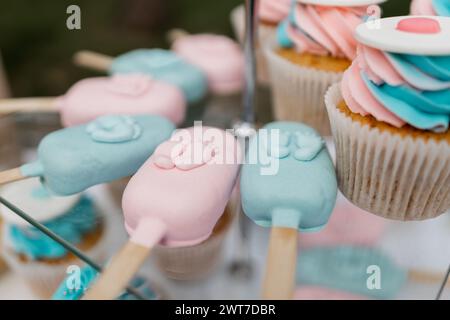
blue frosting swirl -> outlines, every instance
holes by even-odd
[[[119,56],[113,62],[110,69],[110,74],[144,73],[154,78],[171,84],[176,86],[182,90],[188,102],[193,103],[200,101],[207,94],[208,86],[206,75],[197,67],[187,62],[171,51],[159,49],[138,49]]]
[[[450,2],[447,0],[432,0],[432,4],[434,9],[439,16],[445,16],[450,17]]]
[[[98,219],[98,214],[92,200],[86,196],[82,196],[80,200],[70,211],[59,217],[44,224],[49,229],[69,242],[73,244],[77,244],[81,242],[84,235],[92,231],[97,227]],[[11,240],[11,244],[15,252],[24,255],[30,259],[35,260],[44,258],[55,259],[64,257],[68,252],[65,248],[32,226],[26,227],[21,227],[13,225],[8,227],[8,235]]]
[[[80,270],[79,279],[79,283],[69,282],[75,280],[73,275],[69,275],[61,284],[53,295],[51,300],[80,300],[88,289],[98,276],[98,272],[89,266],[86,266]],[[147,300],[156,300],[157,296],[144,279],[140,277],[136,277],[131,281],[130,285],[139,291]],[[133,295],[127,293],[123,293],[118,298],[118,300],[136,300],[137,298]]]
[[[416,128],[424,130],[432,130],[436,132],[444,132],[448,130],[450,121],[450,56],[423,56],[404,54],[400,54],[385,52],[385,55],[391,65],[401,76],[406,82],[396,86],[385,83],[378,85],[371,81],[367,73],[363,69],[361,72],[361,77],[366,86],[375,98],[387,109],[396,115],[405,122]]]

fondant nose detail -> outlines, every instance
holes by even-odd
[[[410,33],[425,34],[436,34],[441,31],[441,27],[438,21],[434,19],[425,17],[412,17],[410,18],[406,18],[401,20],[397,25],[397,30]]]

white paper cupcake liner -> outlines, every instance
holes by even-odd
[[[217,231],[215,230],[209,238],[203,242],[197,245],[188,247],[174,248],[159,246],[155,248],[156,263],[160,271],[169,278],[177,280],[197,280],[207,277],[218,265],[222,257],[224,241],[232,223],[234,216],[232,210],[227,208],[226,224]]]
[[[338,184],[341,191],[352,202],[363,209],[386,218],[398,220],[422,220],[436,217],[443,213],[450,208],[450,147],[447,141],[438,142],[431,139],[427,141],[421,138],[405,137],[360,124],[338,110],[337,105],[342,99],[340,91],[340,85],[336,84],[330,88],[326,95],[326,103],[336,147]]]
[[[37,296],[42,299],[50,299],[53,294],[67,275],[67,268],[72,265],[76,265],[82,267],[85,263],[77,259],[74,259],[56,264],[52,264],[36,261],[28,261],[24,263],[12,250],[11,241],[6,235],[5,229],[3,231],[3,244],[2,253],[4,258],[11,270],[21,276],[24,281]],[[85,254],[99,264],[103,264],[109,256],[109,248],[110,240],[113,235],[111,231],[111,221],[106,214],[102,214],[102,236],[93,247],[88,250],[83,251]]]
[[[333,84],[341,80],[343,73],[328,72],[300,66],[289,61],[276,53],[277,44],[272,43],[265,47],[265,51],[269,67],[272,88],[274,115],[276,120],[283,121],[295,121],[304,123],[314,128],[323,136],[329,136],[331,132],[324,101],[324,96],[328,88]]]

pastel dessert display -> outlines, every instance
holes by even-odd
[[[2,188],[0,192],[1,196],[13,203],[26,213],[30,213],[33,218],[58,235],[85,252],[93,259],[101,261],[107,257],[108,229],[109,220],[90,197],[83,194],[79,194],[66,197],[57,197],[52,195],[40,184],[39,179],[30,179],[10,184]],[[66,274],[66,269],[77,261],[77,258],[58,243],[28,224],[8,208],[1,204],[0,212],[4,220],[2,246],[3,255],[12,271],[18,274],[30,287],[37,296],[46,299],[50,297]]]
[[[349,293],[343,291],[326,288],[318,286],[301,286],[296,289],[293,300],[311,300],[315,301],[318,300],[368,300],[368,298],[363,296]]]
[[[262,227],[271,228],[271,235],[263,291],[263,299],[291,299],[294,291],[295,283],[295,272],[297,261],[297,241],[299,231],[306,232],[318,231],[325,227],[334,208],[337,194],[337,183],[333,163],[322,139],[315,130],[303,124],[291,122],[275,122],[264,126],[250,142],[246,162],[242,168],[240,184],[243,211],[249,218]]]
[[[409,16],[380,19],[378,28],[374,29],[369,23],[357,27],[358,54],[350,69],[345,73],[342,82],[331,87],[325,98],[336,147],[339,188],[346,198],[362,209],[386,218],[398,220],[422,220],[434,218],[450,209],[450,134],[449,130],[450,108],[450,41],[450,18]]]
[[[144,115],[136,116],[110,115],[101,117],[87,124],[66,128],[47,135],[40,143],[38,149],[38,160],[15,169],[8,170],[0,173],[0,184],[6,183],[31,177],[40,177],[45,186],[55,194],[63,196],[78,193],[92,186],[113,181],[134,174],[139,168],[150,156],[159,144],[169,138],[175,126],[167,119],[157,116]]]
[[[258,0],[258,29],[257,33],[258,37],[258,47],[255,53],[257,61],[257,74],[259,83],[262,84],[268,85],[269,81],[269,77],[266,59],[262,50],[263,44],[266,43],[275,37],[277,25],[288,16],[292,0]],[[245,36],[245,5],[240,5],[233,10],[230,17],[236,38],[243,44]]]
[[[172,50],[186,61],[199,68],[206,76],[208,82],[209,92],[209,96],[205,113],[203,117],[204,124],[210,126],[219,126],[225,128],[229,128],[234,120],[240,116],[242,100],[242,93],[244,86],[244,55],[242,50],[238,44],[226,36],[211,34],[203,34],[191,35],[181,30],[174,30],[170,33],[172,42]]]
[[[269,67],[270,81],[272,86],[274,115],[276,120],[300,121],[318,130],[321,135],[326,136],[330,135],[330,128],[323,97],[330,85],[339,81],[342,77],[344,71],[350,66],[351,62],[356,56],[356,41],[354,37],[354,32],[357,26],[369,16],[379,16],[381,9],[376,5],[384,0],[337,1],[331,0],[312,1],[308,0],[293,1],[288,17],[278,25],[276,41],[267,44],[264,48]]]
[[[117,75],[110,77],[98,77],[81,80],[71,87],[65,95],[59,97],[6,99],[0,100],[0,113],[21,112],[25,113],[46,112],[58,112],[61,117],[61,122],[64,127],[69,127],[86,123],[93,120],[102,115],[138,115],[142,114],[157,115],[165,117],[176,124],[181,124],[184,120],[186,108],[186,103],[182,91],[177,87],[167,83],[155,80],[142,74],[129,74],[125,75]]]
[[[81,300],[85,293],[98,277],[98,272],[89,266],[85,266],[81,269],[77,266],[72,270],[74,271],[65,278],[54,293],[51,300]],[[135,277],[129,284],[147,300],[161,300],[162,298],[161,294],[155,291],[153,286],[143,277]],[[137,298],[133,295],[123,291],[116,299],[119,300],[136,300]]]
[[[111,299],[117,296],[137,271],[155,246],[160,245],[172,248],[191,247],[206,241],[210,238],[215,226],[224,212],[236,182],[239,168],[241,149],[236,139],[229,133],[219,129],[199,126],[193,128],[177,130],[170,140],[160,145],[156,151],[131,179],[123,196],[123,208],[126,229],[130,236],[130,240],[112,260],[100,278],[86,295],[84,299]],[[190,258],[196,259],[197,254]]]
[[[299,237],[299,246],[302,248],[308,248],[324,246],[349,245],[372,246],[378,243],[386,230],[387,226],[386,220],[364,211],[352,204],[339,193],[335,208],[327,226],[319,232],[315,233],[302,233]]]
[[[437,16],[443,16],[450,17],[450,2],[447,0],[413,0],[411,3],[411,15],[416,15]]]
[[[184,94],[186,101],[191,105],[200,102],[206,96],[208,88],[206,76],[199,68],[189,63],[172,51],[160,49],[137,49],[121,55],[115,58],[101,54],[89,51],[81,51],[74,56],[75,64],[111,74],[133,74],[138,73],[147,75],[156,80],[170,84],[179,88]]]

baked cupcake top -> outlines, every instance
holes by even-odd
[[[383,0],[352,0],[341,4],[342,1],[332,0],[298,0],[292,2],[289,15],[278,27],[277,35],[278,43],[281,47],[288,48],[294,47],[300,53],[309,53],[322,56],[330,56],[352,60],[356,57],[356,49],[357,43],[354,37],[354,32],[357,26],[366,19],[369,15],[377,14],[382,10],[377,6],[371,6],[377,3],[383,2]]]
[[[7,186],[1,192],[2,196],[9,200],[55,233],[71,243],[76,244],[80,243],[84,235],[95,230],[98,226],[99,217],[92,200],[85,195],[79,196],[59,197],[53,196],[40,184],[38,179],[31,179],[14,183]],[[68,253],[66,249],[40,231],[33,227],[2,205],[1,212],[5,220],[5,235],[7,244],[14,252],[32,260],[43,259],[56,259],[65,257]]]
[[[450,1],[446,0],[413,0],[411,4],[411,15],[424,15],[439,16],[443,16],[450,17]]]
[[[450,36],[450,18],[438,17],[394,17],[366,23],[358,27],[356,34],[358,41],[357,57],[350,68],[344,73],[341,89],[345,102],[351,111],[363,116],[372,115],[375,119],[399,128],[407,124],[417,129],[444,132],[448,130],[450,115],[450,44],[448,40]]]
[[[287,17],[290,8],[291,0],[261,0],[259,4],[259,16],[260,20],[264,23],[277,24]]]

